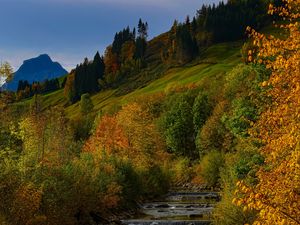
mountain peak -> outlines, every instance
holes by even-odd
[[[44,62],[51,63],[53,62],[49,55],[47,54],[42,54],[38,56],[33,58],[28,59],[23,61],[23,65],[20,68],[25,64],[27,63]]]
[[[48,54],[42,54],[37,57],[39,59],[43,59],[47,60],[52,61],[52,60]]]
[[[42,54],[38,56],[37,57],[25,60],[24,61],[23,63],[14,75],[14,79],[6,85],[8,90],[14,90],[14,92],[17,88],[19,80],[27,80],[30,84],[34,81],[43,81],[47,79],[51,79],[64,75],[68,73],[58,62],[53,62],[49,55],[47,54]]]

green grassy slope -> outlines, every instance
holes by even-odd
[[[143,84],[130,92],[124,91],[130,83],[137,82],[138,76],[134,79],[129,80],[116,89],[113,89],[102,91],[92,96],[95,112],[99,111],[108,112],[113,112],[124,104],[137,97],[143,95],[151,94],[163,91],[167,87],[171,85],[184,85],[192,83],[198,85],[210,85],[208,88],[214,89],[217,84],[219,79],[229,70],[239,63],[241,62],[240,50],[243,42],[233,42],[231,43],[223,43],[212,46],[203,51],[199,58],[198,58],[191,63],[187,65],[180,67],[171,68],[165,71],[159,78],[149,82],[147,85]],[[71,118],[74,117],[80,113],[79,103],[68,106],[64,96],[63,90],[59,90],[43,96],[43,106],[46,108],[57,105],[61,105],[65,107],[67,116]],[[32,100],[31,98],[18,104],[29,104]],[[157,68],[160,66],[157,63]],[[156,57],[153,54],[152,57]],[[157,62],[157,59],[153,61]],[[127,93],[125,94],[119,94],[121,93]]]
[[[225,73],[236,65],[241,62],[240,51],[242,44],[241,42],[236,42],[232,43],[226,43],[215,45],[205,50],[199,58],[189,65],[183,66],[185,67],[172,68],[166,71],[163,76],[153,81],[145,87],[141,87],[125,95],[118,95],[118,90],[126,88],[126,83],[114,90],[106,90],[91,97],[95,107],[94,110],[98,111],[100,110],[108,112],[113,111],[122,105],[139,96],[156,93],[162,91],[170,85],[183,85],[192,83],[200,85],[208,79],[213,83],[215,78]],[[79,113],[79,105],[78,103],[66,108],[67,115],[72,117]],[[60,101],[60,93],[54,93],[53,96],[58,101]],[[50,96],[46,96],[46,102],[50,102]]]

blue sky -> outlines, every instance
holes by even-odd
[[[128,25],[132,27],[137,25],[139,17],[148,22],[150,38],[168,30],[172,24],[174,19],[183,20],[187,14],[191,15],[195,15],[196,11],[203,4],[218,2],[218,0],[0,0],[0,61],[9,61],[16,70],[25,59],[35,57],[40,54],[46,53],[50,55],[52,59],[59,62],[68,70],[75,67],[79,63],[86,57],[92,58],[97,50],[103,53],[106,46],[111,43],[115,32],[120,30]]]

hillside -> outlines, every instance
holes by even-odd
[[[147,69],[123,82],[120,87],[102,91],[91,96],[94,106],[94,113],[101,111],[106,112],[113,112],[119,109],[120,106],[141,95],[151,94],[163,91],[168,87],[179,85],[195,84],[204,86],[210,93],[214,93],[218,86],[222,84],[225,73],[229,71],[235,66],[242,62],[241,49],[245,41],[228,42],[216,44],[202,50],[201,55],[191,62],[183,66],[164,66],[161,61],[160,51],[166,43],[168,34],[167,32],[156,37],[149,41],[149,45],[146,54],[146,59],[149,64]],[[74,118],[80,114],[79,102],[69,105],[64,95],[64,89],[59,90],[42,96],[43,100],[43,108],[48,108],[57,105],[65,107],[66,113],[69,118]],[[266,26],[260,31],[267,35],[273,35],[279,37],[285,36],[280,30],[271,26]],[[27,99],[15,104],[26,107],[31,104],[32,99]],[[66,76],[62,76],[59,83],[62,83]]]
[[[157,73],[159,74],[157,78],[145,77],[139,76],[139,74],[121,85],[120,87],[113,89],[102,91],[92,96],[92,100],[94,105],[94,112],[102,111],[105,112],[114,112],[122,105],[139,96],[144,95],[151,94],[163,91],[168,87],[179,85],[195,84],[198,85],[205,85],[204,88],[213,93],[218,86],[221,85],[225,73],[233,68],[237,64],[242,62],[240,51],[242,46],[242,42],[232,42],[216,44],[206,49],[202,52],[201,56],[192,62],[186,65],[167,69],[159,65],[159,56],[155,55],[155,49],[162,45],[160,39],[161,37],[152,40],[150,47],[153,53],[149,53],[148,57],[153,59],[153,68],[157,67],[152,73]],[[64,96],[64,92],[62,89],[42,96],[43,100],[43,107],[47,108],[58,105],[64,106],[68,117],[72,118],[79,114],[80,112],[79,102],[68,106],[67,102]],[[16,104],[18,105],[29,105],[33,99],[28,99]],[[157,70],[161,70],[160,74]]]

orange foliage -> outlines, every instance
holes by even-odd
[[[132,41],[127,41],[127,42],[123,44],[121,51],[121,61],[123,62],[131,60],[135,57],[134,56],[136,50],[135,43]]]
[[[105,115],[101,120],[98,126],[94,135],[87,141],[85,145],[84,150],[88,152],[104,151],[110,155],[114,153],[118,153],[122,155],[124,154],[124,150],[128,148],[129,145],[127,137],[124,134],[124,132],[120,125],[118,124],[115,116],[109,116]]]
[[[36,189],[33,184],[25,184],[21,186],[18,189],[15,194],[15,199],[13,205],[13,214],[16,216],[12,219],[18,224],[31,224],[31,220],[34,220],[35,216],[37,216],[37,214],[41,204],[42,194],[41,190]]]
[[[117,207],[121,199],[120,198],[119,193],[120,195],[122,188],[121,190],[121,186],[114,182],[110,184],[109,185],[107,189],[106,194],[103,199],[104,205],[108,208],[113,208]]]
[[[104,60],[105,64],[105,74],[116,73],[119,69],[120,66],[119,65],[117,55],[113,53],[112,48],[112,46],[108,46],[105,52]]]
[[[257,174],[259,181],[255,187],[250,187],[241,182],[238,182],[239,192],[245,195],[239,199],[235,199],[234,203],[240,205],[244,204],[244,210],[253,209],[259,212],[255,224],[300,224],[300,141],[300,43],[300,28],[299,24],[300,12],[300,0],[284,0],[285,7],[276,8],[270,4],[269,13],[272,14],[277,13],[290,23],[279,26],[288,34],[288,38],[282,39],[276,38],[272,36],[268,37],[248,28],[254,38],[254,45],[258,47],[257,58],[253,51],[249,52],[249,60],[255,59],[256,62],[265,64],[267,68],[272,69],[272,74],[269,80],[262,83],[262,86],[267,88],[269,97],[274,101],[261,116],[259,120],[251,131],[252,136],[260,140],[263,145],[261,152],[265,158],[265,166],[260,169]]]
[[[164,143],[154,123],[154,114],[152,114],[151,109],[146,105],[142,106],[137,103],[131,103],[124,106],[116,115],[112,116],[107,115],[103,116],[94,134],[86,143],[84,149],[87,152],[104,152],[109,155],[114,155],[121,159],[129,159],[137,166],[145,166],[152,165],[160,159],[166,159],[170,156],[164,152]]]

